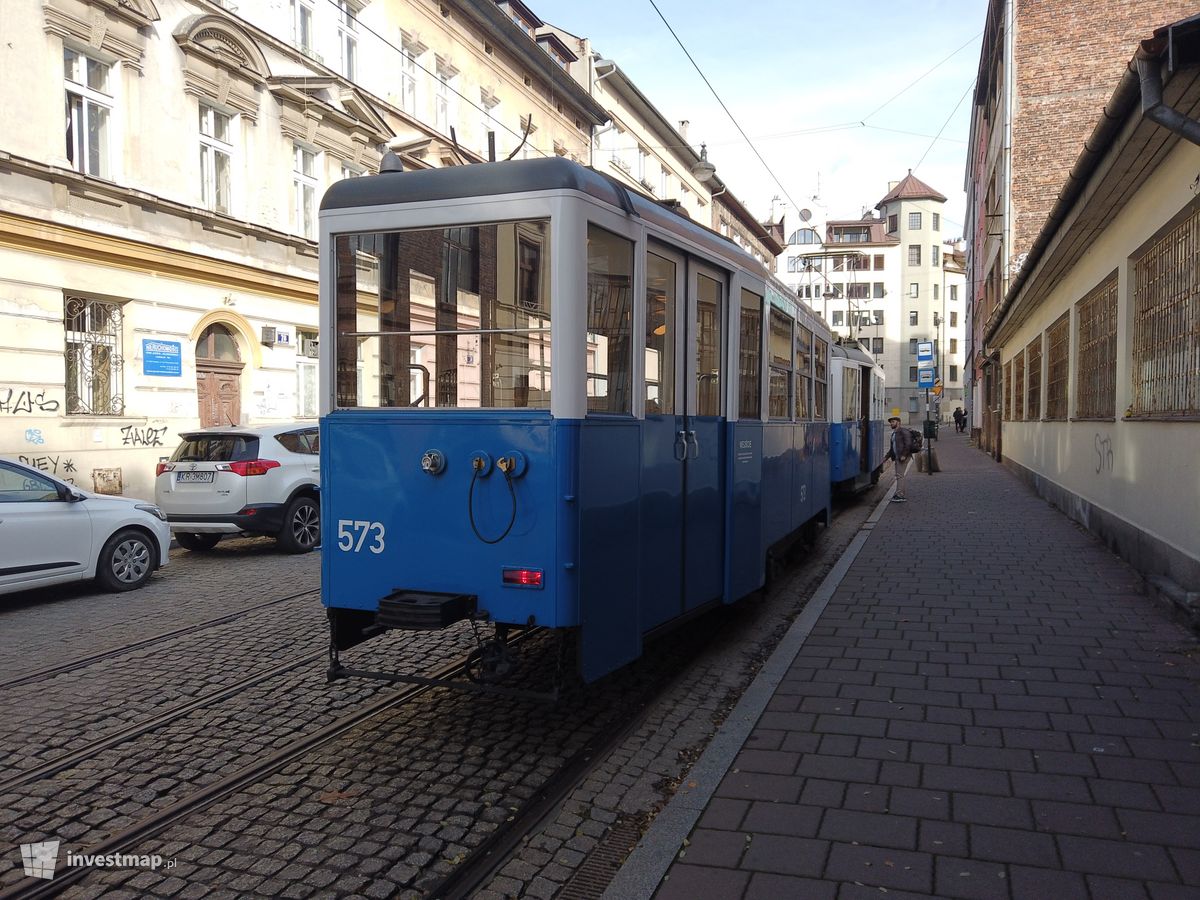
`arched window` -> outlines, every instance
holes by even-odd
[[[235,362],[241,361],[235,337],[229,328],[221,324],[214,324],[209,326],[201,333],[196,346],[196,358],[218,361]]]
[[[794,232],[788,240],[788,244],[813,244],[820,243],[820,239],[814,228],[801,228]]]

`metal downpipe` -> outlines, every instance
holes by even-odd
[[[1164,104],[1162,96],[1162,81],[1160,64],[1157,59],[1144,57],[1139,53],[1135,59],[1140,80],[1143,116],[1174,132],[1195,144],[1200,145],[1200,122],[1187,117],[1174,108]]]

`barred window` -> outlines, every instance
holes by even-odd
[[[1026,379],[1027,383],[1025,419],[1035,421],[1041,418],[1041,392],[1042,358],[1043,354],[1042,343],[1042,335],[1039,335],[1026,346]]]
[[[1013,361],[1013,388],[1012,399],[1013,403],[1011,416],[1014,421],[1020,421],[1024,419],[1025,377],[1025,352],[1018,352]]]
[[[1133,264],[1133,287],[1134,323],[1132,340],[1133,416],[1200,416],[1200,373],[1196,364],[1200,355],[1200,207],[1196,207],[1180,222],[1151,245]]]
[[[122,338],[123,311],[118,303],[68,295],[65,300],[66,411],[68,415],[100,415],[119,416],[124,414]]]
[[[1066,420],[1068,413],[1068,392],[1070,329],[1070,314],[1068,310],[1047,331],[1048,356],[1047,363],[1046,406],[1046,420]]]
[[[1011,359],[1004,367],[1003,381],[1004,389],[1002,411],[1002,418],[1007,421],[1012,421],[1013,370],[1013,362]]]
[[[1115,418],[1115,380],[1117,325],[1117,277],[1116,273],[1075,304],[1078,334],[1076,418]]]

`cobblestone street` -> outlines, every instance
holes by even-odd
[[[320,553],[296,557],[278,553],[272,541],[232,539],[207,555],[174,549],[172,563],[143,590],[115,598],[78,586],[9,597],[0,614],[3,768],[0,772],[0,840],[8,847],[0,873],[0,897],[28,890],[15,844],[56,839],[75,854],[116,849],[171,859],[170,869],[96,868],[66,888],[66,896],[426,896],[552,782],[566,764],[609,733],[628,735],[507,858],[498,860],[483,896],[549,896],[586,879],[590,858],[620,842],[630,823],[652,818],[716,729],[780,633],[869,509],[866,503],[852,506],[778,587],[661,640],[659,653],[589,687],[570,689],[557,705],[434,689],[398,705],[377,706],[400,692],[378,681],[325,681],[327,628],[318,595]],[[347,663],[365,668],[420,671],[448,663],[473,647],[468,628],[448,632],[389,636],[345,653]],[[366,710],[371,715],[331,738],[226,790],[226,783],[333,723]],[[523,679],[533,686],[551,675],[556,645],[537,635],[523,653]],[[651,702],[633,721],[628,717],[639,696]],[[214,797],[193,809],[189,804],[206,791]]]

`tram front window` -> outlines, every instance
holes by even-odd
[[[547,219],[446,228],[340,235],[335,238],[336,346],[337,407],[380,407],[548,409],[550,404],[550,231]]]

